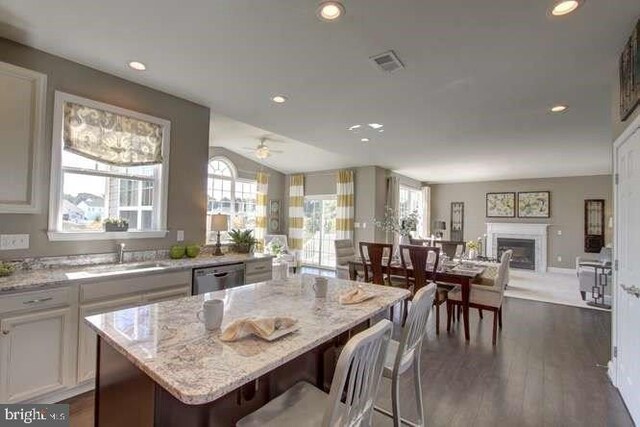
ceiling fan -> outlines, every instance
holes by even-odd
[[[276,142],[280,141],[274,141],[264,137],[259,139],[260,141],[256,148],[247,147],[243,147],[243,150],[253,152],[258,159],[263,160],[271,156],[272,153],[284,153],[280,150],[274,150],[267,146],[266,143],[267,141]]]

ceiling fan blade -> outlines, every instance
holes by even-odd
[[[276,150],[270,149],[269,151],[272,153],[278,153],[280,154],[285,152],[281,150]]]

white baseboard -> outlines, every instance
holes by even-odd
[[[28,401],[23,403],[49,404],[53,403],[57,403],[75,396],[92,390],[94,389],[95,385],[94,381],[89,381],[74,387],[51,393],[39,397]]]
[[[576,274],[576,270],[571,268],[570,268],[548,267],[547,271],[553,273],[567,274],[571,274],[575,275]]]

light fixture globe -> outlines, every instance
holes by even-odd
[[[316,14],[317,13],[318,18],[324,21],[335,21],[342,17],[345,13],[345,9],[343,4],[338,1],[324,1],[319,4]]]
[[[268,147],[263,145],[257,148],[255,153],[257,158],[261,159],[262,160],[266,159],[270,156],[270,152]]]
[[[550,10],[550,14],[553,16],[558,17],[567,15],[577,10],[584,2],[584,0],[556,0]]]

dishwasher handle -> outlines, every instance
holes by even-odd
[[[213,273],[212,275],[217,278],[219,278],[227,276],[230,273],[228,272],[222,272],[218,273]]]

